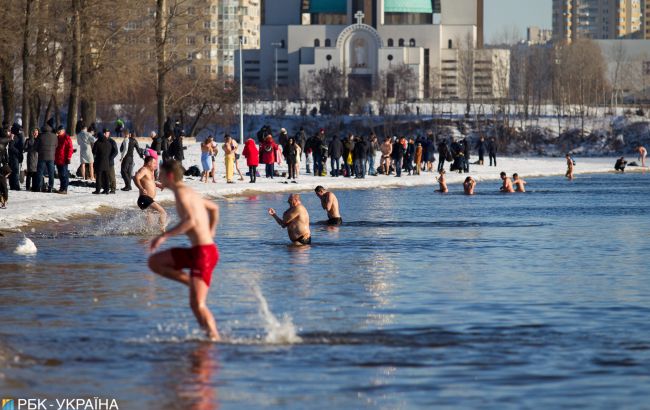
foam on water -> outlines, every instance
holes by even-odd
[[[37,248],[33,242],[28,237],[24,237],[18,244],[14,251],[15,254],[28,256],[29,255],[33,255],[37,253]]]
[[[270,344],[290,344],[301,343],[302,339],[298,335],[295,327],[290,316],[285,313],[280,321],[270,310],[267,301],[263,295],[258,285],[254,283],[251,286],[253,292],[259,303],[259,312],[260,318],[264,321],[264,325],[266,334],[264,341]]]

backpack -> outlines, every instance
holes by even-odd
[[[197,177],[201,176],[201,172],[197,166],[192,166],[183,174],[186,176]]]

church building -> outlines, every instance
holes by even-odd
[[[405,97],[409,99],[424,99],[435,98],[454,99],[463,98],[470,92],[474,98],[495,99],[507,95],[509,79],[509,50],[483,49],[483,0],[266,0],[263,4],[259,49],[245,50],[243,54],[243,83],[270,91],[289,86],[299,90],[302,97],[309,97],[313,87],[312,78],[322,70],[336,68],[344,77],[346,94],[351,97],[368,96],[380,89],[391,98],[398,95],[394,85],[382,86],[391,81],[391,75],[403,74],[406,67],[413,79]]]

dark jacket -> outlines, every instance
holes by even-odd
[[[123,155],[123,160],[133,160],[134,151],[136,151],[140,157],[143,155],[143,150],[139,146],[137,139],[135,137],[131,137],[126,140],[129,141],[125,144],[122,144],[120,151]]]
[[[352,153],[353,158],[354,156],[355,141],[349,139],[349,138],[344,141],[343,142],[343,157],[344,161],[347,161],[350,153]]]
[[[10,138],[5,136],[5,137],[0,136],[0,167],[6,165],[8,160],[7,148],[8,144],[9,146]]]
[[[397,140],[397,141],[393,143],[393,147],[391,155],[392,159],[397,160],[402,160],[404,156],[405,152],[404,146],[401,144],[399,140]]]
[[[114,165],[114,160],[117,156],[119,152],[118,147],[116,141],[112,138],[108,138],[108,140],[111,145],[111,150],[109,160],[109,164],[112,168]]]
[[[168,154],[170,158],[180,162],[184,160],[184,153],[182,139],[183,138],[177,137],[171,143],[168,150]]]
[[[58,144],[58,139],[57,135],[52,132],[52,128],[48,125],[46,125],[43,132],[37,140],[38,157],[40,161],[54,161],[55,157],[56,148]]]
[[[330,158],[337,159],[341,158],[343,155],[343,145],[341,141],[338,137],[334,137],[334,139],[330,142],[329,147],[329,152]]]
[[[13,136],[15,137],[10,141],[8,145],[8,157],[10,162],[18,163],[22,163],[24,158],[23,159],[24,139],[21,133]]]
[[[151,148],[154,151],[160,156],[160,155],[162,152],[162,139],[160,136],[156,136],[156,137],[152,139]]]
[[[26,172],[37,172],[38,155],[37,144],[37,139],[31,136],[26,139],[23,149],[26,154],[27,152],[27,167]]]
[[[488,142],[488,150],[489,154],[494,155],[496,155],[497,151],[497,142],[492,140]]]
[[[353,156],[354,160],[363,160],[367,159],[368,144],[364,140],[360,140],[355,143],[353,152]]]
[[[110,165],[113,148],[111,143],[103,134],[99,134],[97,141],[93,145],[92,151],[94,158],[94,165],[97,172],[109,171],[111,164]]]
[[[449,148],[445,141],[440,141],[438,144],[438,148],[439,156],[441,161],[446,160],[449,156]]]

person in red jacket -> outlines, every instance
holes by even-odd
[[[257,168],[259,164],[259,151],[253,139],[249,138],[245,143],[244,149],[242,154],[247,160],[247,164],[249,168],[250,179],[250,183],[256,183]]]
[[[274,167],[276,160],[276,153],[278,149],[278,145],[274,141],[272,136],[268,135],[265,139],[261,146],[260,153],[261,158],[261,162],[265,164],[266,178],[270,178],[273,179],[274,175]]]
[[[60,194],[67,194],[67,190],[69,182],[69,178],[68,167],[74,152],[71,137],[66,132],[64,127],[60,126],[57,130],[57,136],[58,142],[55,151],[55,163],[60,181],[60,188],[58,192]]]

